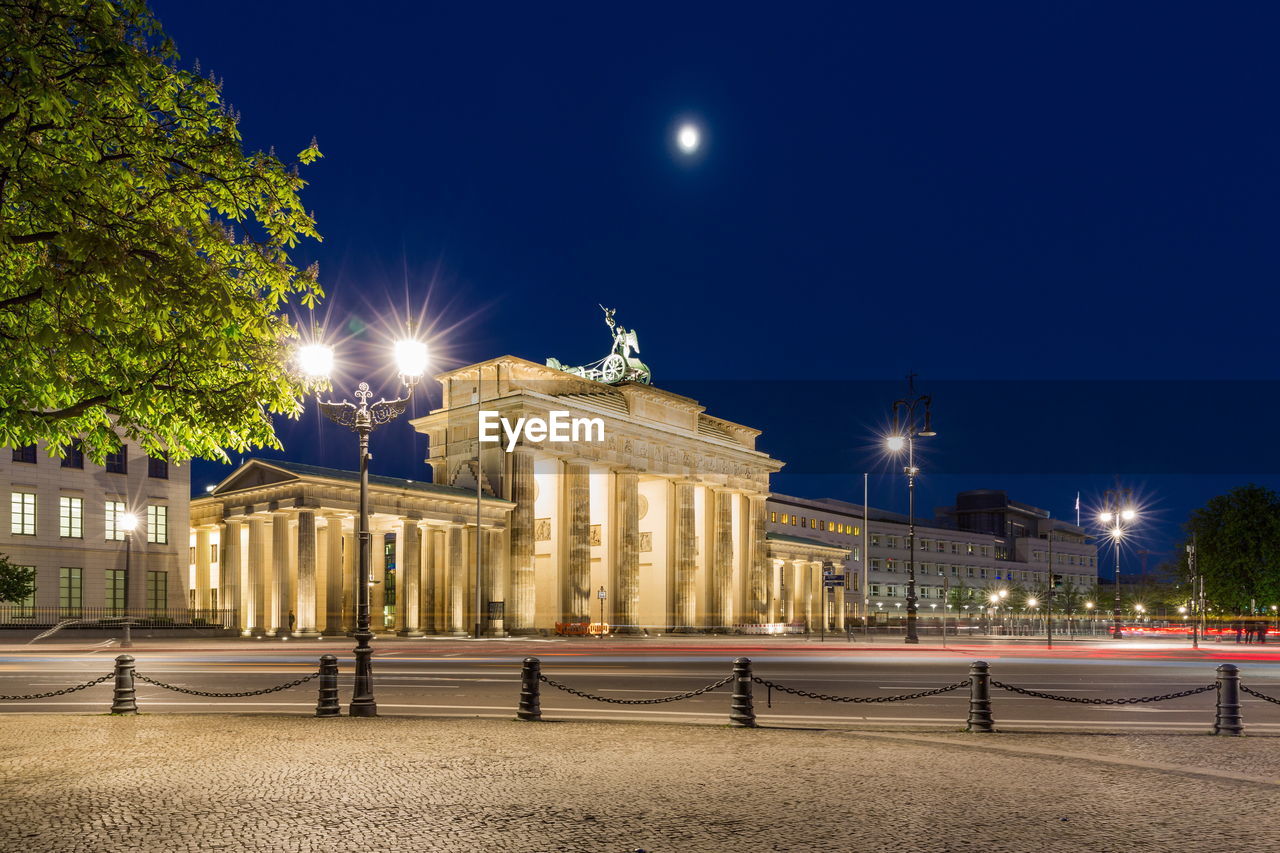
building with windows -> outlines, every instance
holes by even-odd
[[[42,447],[0,448],[0,484],[8,512],[0,527],[0,550],[13,564],[36,568],[36,591],[27,601],[0,604],[0,624],[51,624],[59,619],[119,616],[130,615],[173,618],[187,609],[186,576],[190,470],[146,455],[136,444],[127,442],[100,467],[87,460],[77,445],[72,445],[62,459],[48,457]],[[127,532],[126,515],[136,519],[136,529]]]
[[[1048,511],[1009,499],[1004,491],[980,490],[959,493],[954,506],[938,509],[936,519],[916,519],[915,559],[918,614],[923,619],[975,616],[986,609],[993,591],[1044,590],[1052,583],[1051,575],[1060,575],[1063,587],[1084,593],[1093,588],[1097,580],[1097,550],[1082,527],[1049,517]],[[774,494],[769,498],[767,530],[776,535],[798,535],[847,548],[850,554],[841,566],[848,586],[827,591],[831,625],[839,630],[849,618],[861,622],[864,610],[873,622],[890,622],[905,614],[909,552],[907,516],[849,502]]]

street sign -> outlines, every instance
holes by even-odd
[[[598,591],[597,596],[601,601],[605,600],[607,596],[605,587],[602,586]]]

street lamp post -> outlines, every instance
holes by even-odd
[[[124,611],[122,648],[132,648],[130,615],[131,557],[131,545],[134,531],[137,527],[138,519],[134,513],[126,512],[118,520],[119,527],[123,531],[125,539],[125,558],[123,607]]]
[[[369,437],[374,428],[388,423],[404,412],[411,400],[414,388],[425,371],[427,358],[426,344],[413,340],[400,340],[394,347],[401,382],[406,388],[406,396],[393,400],[382,399],[371,405],[367,402],[373,395],[367,382],[360,382],[355,392],[359,404],[344,401],[325,401],[316,396],[318,408],[329,419],[352,430],[358,435],[359,467],[358,563],[356,628],[355,669],[353,695],[349,707],[349,716],[369,717],[378,715],[372,684],[370,612],[369,595],[371,566],[368,495]],[[327,379],[332,371],[333,350],[322,344],[310,344],[299,349],[299,361],[304,373],[315,379]]]
[[[1129,526],[1138,516],[1132,505],[1131,492],[1127,490],[1107,490],[1104,499],[1104,506],[1098,517],[1101,524],[1110,525],[1107,533],[1112,540],[1115,557],[1115,587],[1112,634],[1112,639],[1122,639],[1122,610],[1120,580],[1120,546]]]
[[[887,448],[895,454],[906,448],[907,463],[903,470],[907,477],[909,510],[908,519],[909,554],[907,588],[907,611],[905,644],[918,644],[917,623],[917,602],[915,574],[914,485],[919,470],[914,464],[914,441],[916,437],[931,437],[936,435],[931,426],[931,396],[921,395],[898,400],[893,403],[894,423],[893,431],[886,441]],[[909,395],[914,395],[914,374],[909,377]]]

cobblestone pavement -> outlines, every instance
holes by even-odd
[[[1267,737],[901,733],[730,728],[620,723],[524,723],[493,720],[160,715],[135,717],[18,715],[0,718],[0,851],[60,851],[489,851],[865,851],[1220,851],[1280,849],[1280,739]]]

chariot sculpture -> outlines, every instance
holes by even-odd
[[[616,309],[601,307],[613,339],[611,352],[601,360],[582,366],[566,366],[554,357],[547,359],[547,366],[581,377],[608,384],[617,384],[623,382],[651,383],[651,374],[649,368],[631,354],[639,352],[638,340],[635,331],[623,328],[615,320]]]

